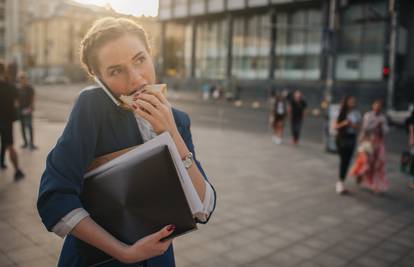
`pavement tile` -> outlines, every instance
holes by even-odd
[[[281,237],[292,241],[298,241],[306,238],[306,234],[301,233],[293,229],[291,230],[286,230],[279,233],[277,234]]]
[[[381,248],[388,251],[395,253],[399,253],[402,255],[407,255],[412,249],[411,247],[404,245],[388,240],[381,245],[377,248]]]
[[[322,251],[315,249],[311,248],[305,245],[300,244],[296,244],[288,248],[287,251],[298,257],[305,259],[311,258],[320,253]]]
[[[262,255],[257,253],[256,251],[252,251],[251,249],[245,246],[228,251],[224,256],[224,258],[236,264],[241,265],[249,263],[259,259]]]
[[[23,235],[14,230],[10,230],[6,232],[0,232],[0,234],[2,242],[0,242],[0,251],[5,252],[13,251],[13,250],[22,248],[26,248],[30,247],[34,245],[34,243],[32,242],[27,238]]]
[[[301,243],[311,248],[319,250],[324,250],[332,246],[335,242],[329,242],[320,238],[321,237],[312,237]]]
[[[264,223],[260,225],[258,229],[259,229],[264,232],[270,235],[283,231],[283,228],[279,225],[275,223]]]
[[[320,267],[319,265],[311,261],[307,260],[306,260],[302,262],[297,265],[297,267]]]
[[[321,267],[339,267],[346,266],[347,262],[347,261],[335,256],[326,253],[317,256],[312,259],[312,261],[316,263]]]
[[[26,262],[22,262],[17,265],[17,266],[22,267],[26,267],[30,266],[31,267],[53,267],[57,266],[57,261],[58,260],[46,257],[45,258],[33,260],[30,260]]]
[[[385,249],[379,248],[375,248],[377,249],[372,250],[368,255],[375,258],[386,261],[391,264],[397,262],[397,261],[402,259],[406,254],[395,252],[390,251]]]
[[[238,235],[247,239],[251,241],[255,241],[259,239],[261,239],[267,236],[265,233],[257,229],[253,228],[248,228],[243,230],[242,230],[238,232]]]
[[[361,249],[361,247],[357,246],[350,246],[349,243],[341,243],[342,242],[339,243],[328,250],[327,251],[327,252],[344,260],[349,261],[350,261],[358,257],[367,253],[367,249]]]
[[[200,267],[207,267],[220,266],[233,267],[242,266],[228,259],[224,256],[216,256],[214,257],[213,257],[203,261],[203,262],[196,264],[185,265],[183,266]],[[181,266],[177,264],[177,267],[181,267]]]
[[[246,266],[253,267],[274,267],[274,264],[270,262],[266,259],[260,259],[260,260],[252,262],[248,264],[244,265],[244,266],[248,267]]]
[[[281,266],[285,267],[296,266],[305,259],[298,257],[288,252],[284,251],[280,251],[269,257],[269,261],[271,261],[274,265],[275,266]]]
[[[2,253],[0,253],[0,267],[7,267],[15,265],[15,263],[9,258],[4,254]]]
[[[178,254],[175,258],[175,262],[176,266],[181,267],[188,267],[193,266],[195,265],[190,262],[190,261],[179,255]]]
[[[205,247],[199,246],[195,247],[187,248],[186,251],[186,255],[183,255],[183,257],[193,264],[197,264],[209,259],[210,258],[214,256],[213,252],[211,251],[206,250]]]
[[[294,242],[294,241],[282,237],[278,235],[273,235],[263,239],[262,242],[270,247],[275,251],[284,248],[293,244]]]
[[[363,256],[363,257],[356,259],[355,262],[360,265],[366,267],[383,267],[390,266],[389,262],[370,256]]]
[[[40,248],[35,246],[33,246],[28,248],[18,249],[8,252],[6,254],[12,261],[18,264],[22,264],[25,262],[39,260],[43,259],[48,257],[46,252]]]

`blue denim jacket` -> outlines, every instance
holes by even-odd
[[[49,231],[69,212],[82,206],[79,196],[82,191],[84,173],[94,158],[106,154],[142,143],[142,139],[133,113],[122,109],[115,105],[100,88],[92,88],[81,92],[75,104],[63,133],[47,157],[46,168],[41,179],[37,207],[43,223]],[[83,259],[79,252],[78,247],[81,241],[69,234],[65,239],[58,266],[85,266]],[[178,129],[189,150],[195,155],[190,129],[190,120],[188,115],[181,111],[173,109],[174,118]],[[150,259],[145,262],[146,267],[160,266],[171,267],[175,265],[172,245],[165,254]],[[139,266],[123,264],[117,261],[113,261],[103,266]],[[196,164],[206,180],[208,180],[199,162],[195,160]]]

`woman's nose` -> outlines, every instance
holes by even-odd
[[[134,89],[137,87],[142,86],[145,82],[145,78],[141,69],[137,68],[131,68],[129,72],[129,82],[132,88]]]

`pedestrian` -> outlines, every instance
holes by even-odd
[[[292,135],[293,141],[292,139],[293,144],[297,145],[299,142],[301,130],[306,111],[307,105],[306,101],[303,99],[303,95],[301,91],[295,89],[292,99],[291,99],[288,112],[290,120]]]
[[[96,21],[83,38],[80,48],[81,61],[87,72],[93,78],[98,79],[107,86],[113,97],[119,98],[120,95],[134,95],[134,112],[118,107],[101,87],[83,90],[78,97],[62,135],[48,157],[45,171],[42,175],[37,205],[40,216],[47,229],[62,237],[66,236],[59,261],[58,266],[85,266],[84,259],[78,248],[83,241],[113,257],[113,261],[106,266],[137,266],[153,267],[157,266],[170,267],[175,266],[172,240],[161,241],[175,230],[175,225],[169,225],[131,245],[124,244],[98,225],[94,221],[83,207],[80,199],[85,171],[95,157],[140,144],[165,131],[170,133],[180,155],[190,166],[186,167],[197,192],[204,205],[204,211],[198,219],[204,223],[207,222],[215,206],[215,195],[214,190],[208,181],[200,164],[196,159],[190,128],[190,119],[187,114],[172,107],[162,93],[149,91],[145,91],[145,86],[156,82],[155,71],[147,35],[143,28],[130,19],[107,17]]]
[[[7,71],[6,64],[0,60],[0,128],[1,142],[2,150],[4,149],[4,155],[2,151],[1,158],[1,169],[7,168],[4,161],[6,152],[7,152],[14,168],[14,178],[16,181],[24,178],[24,174],[19,166],[18,160],[18,156],[13,144],[13,122],[17,119],[16,108],[18,98],[17,91],[14,85],[7,81]]]
[[[372,110],[364,114],[360,136],[360,143],[358,147],[358,153],[356,161],[350,173],[352,176],[356,177],[358,184],[362,183],[362,184],[376,193],[385,192],[388,188],[388,181],[386,171],[386,153],[384,140],[385,136],[388,131],[388,126],[386,117],[382,112],[383,104],[382,100],[375,100],[372,105]]]
[[[345,97],[342,101],[339,114],[336,121],[334,128],[337,130],[336,141],[337,148],[340,160],[339,175],[339,179],[336,183],[336,193],[341,194],[348,192],[344,185],[347,174],[351,161],[357,142],[357,136],[361,121],[361,115],[359,111],[355,110],[356,105],[356,101],[355,97],[349,95]]]
[[[408,184],[409,188],[414,190],[414,109],[406,120],[405,124],[408,132],[408,142],[409,150],[407,151],[408,163],[405,169],[406,169],[405,172],[409,175],[408,180],[409,178]]]
[[[33,127],[32,116],[34,109],[34,104],[35,92],[33,87],[29,84],[27,76],[23,71],[19,75],[19,108],[20,114],[21,130],[24,144],[23,142],[22,148],[26,148],[28,147],[32,150],[37,149],[33,141]]]
[[[277,144],[281,144],[282,142],[284,127],[284,123],[287,112],[287,109],[285,100],[282,96],[281,94],[276,94],[272,110],[273,120],[273,133],[272,139],[273,143]]]

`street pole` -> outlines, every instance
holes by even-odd
[[[334,72],[334,39],[336,12],[336,0],[330,0],[329,9],[328,33],[328,53],[326,74],[325,87],[325,97],[329,104],[332,100],[332,92]]]
[[[394,100],[393,102],[395,87],[395,78],[396,70],[395,72],[396,62],[396,55],[397,41],[398,19],[398,12],[396,6],[396,0],[390,0],[389,3],[390,25],[389,60],[389,67],[390,71],[388,79],[387,89],[387,107],[390,111],[394,109]]]

